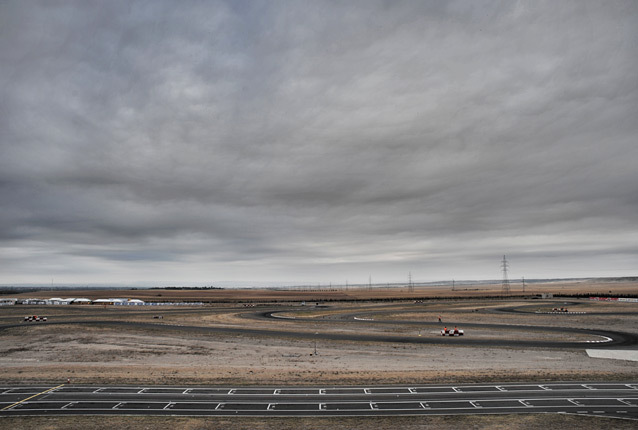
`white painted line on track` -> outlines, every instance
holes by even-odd
[[[428,404],[427,402],[419,402],[420,406],[424,409],[431,409],[431,408]]]
[[[532,407],[534,406],[528,403],[524,400],[518,400],[523,406],[528,407]]]
[[[215,410],[219,410],[224,408],[225,403],[219,403],[215,408]]]
[[[187,389],[185,390],[184,390],[182,394],[190,394],[191,389]]]
[[[139,394],[144,394],[144,393],[146,389],[147,388],[144,388],[140,390],[136,393]]]
[[[495,386],[495,388],[496,388],[500,391],[508,391],[503,387],[499,386]]]
[[[629,406],[637,406],[637,405],[632,403],[627,400],[619,399],[615,399],[618,400],[620,402]]]
[[[165,410],[171,408],[176,404],[172,402],[170,402],[162,409]]]
[[[372,394],[370,391],[370,389],[366,388],[364,388],[364,393],[368,395]]]
[[[65,409],[73,405],[74,404],[79,403],[77,402],[69,402],[69,403],[61,407],[61,409]]]
[[[112,409],[116,409],[120,406],[126,403],[124,402],[119,402],[119,403],[112,407]]]
[[[551,389],[543,385],[541,385],[537,386],[544,390],[549,391],[551,391]]]
[[[103,388],[99,388],[94,391],[93,392],[93,393],[97,393],[105,389]]]
[[[274,408],[276,404],[272,403],[269,403],[267,409],[268,410],[274,410]]]
[[[376,403],[372,402],[370,402],[370,408],[373,410],[378,410],[378,405]]]
[[[460,389],[456,387],[452,387],[452,389],[456,392],[462,392],[462,390],[460,390]]]
[[[230,389],[228,393],[226,394],[231,395],[235,394],[236,389]]]
[[[478,408],[482,408],[482,406],[477,402],[479,401],[471,401],[469,402],[473,407]]]
[[[583,384],[581,384],[581,386],[589,390],[596,390],[596,388]]]
[[[319,410],[321,410],[325,411],[326,409],[326,404],[324,403],[319,403]]]
[[[279,395],[281,392],[281,390],[279,389],[275,389],[273,393],[273,395]]]
[[[576,406],[585,406],[583,405],[577,401],[573,399],[565,399]]]
[[[411,395],[412,394],[418,394],[418,391],[417,393],[416,388],[408,388],[408,389]]]
[[[319,393],[320,395],[324,395],[326,394],[326,390],[324,389],[319,389]]]

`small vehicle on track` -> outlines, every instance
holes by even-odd
[[[25,316],[23,322],[46,322],[48,317],[32,315],[34,316]]]
[[[453,329],[448,329],[446,326],[445,328],[441,330],[441,336],[463,336],[464,334],[464,330],[460,330],[456,327]]]

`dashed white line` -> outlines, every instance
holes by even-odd
[[[118,407],[126,403],[124,402],[119,402],[119,403],[112,407],[112,409],[118,409]]]
[[[215,410],[219,410],[224,408],[225,403],[219,403],[215,408]]]
[[[469,402],[473,407],[478,408],[482,408],[482,407],[479,403],[474,401],[471,401]]]
[[[431,409],[431,408],[428,404],[427,402],[419,402],[420,406],[424,409]]]
[[[176,404],[172,402],[170,402],[162,409],[165,410],[171,408]]]
[[[228,393],[226,394],[231,395],[235,394],[236,389],[230,389]]]

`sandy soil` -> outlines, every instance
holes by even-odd
[[[105,383],[235,385],[306,385],[464,383],[497,381],[638,380],[638,366],[632,361],[590,358],[583,349],[472,348],[455,346],[453,337],[449,345],[440,346],[392,343],[317,341],[265,336],[229,335],[156,328],[40,324],[0,330],[0,383],[54,383],[65,382],[94,384]],[[462,299],[427,300],[416,304],[412,298],[428,294],[445,295],[445,290],[412,292],[394,289],[383,292],[348,291],[347,302],[334,302],[344,291],[253,293],[221,291],[204,292],[153,291],[147,296],[100,291],[103,297],[160,298],[212,301],[216,303],[194,309],[170,308],[152,309],[80,306],[0,307],[0,324],[14,324],[28,314],[48,315],[52,321],[108,320],[149,322],[176,325],[241,327],[312,332],[384,333],[405,336],[438,336],[438,316],[443,317],[443,324],[484,323],[608,329],[638,333],[638,303],[593,302],[588,300],[470,299],[478,291],[455,292],[455,296],[466,294]],[[0,428],[21,429],[89,429],[115,428],[135,430],[153,428],[212,429],[295,429],[299,428],[362,429],[441,429],[578,428],[585,430],[602,428],[635,429],[635,421],[566,415],[540,414],[532,415],[344,418],[281,418],[104,417],[2,417]],[[513,330],[465,330],[468,336],[488,338],[505,336],[516,339],[550,339],[590,340],[585,336],[519,329]],[[625,282],[621,285],[587,284],[587,291],[608,291],[614,288],[635,293],[638,285]],[[281,315],[296,318],[272,320],[255,319],[254,312],[275,308]],[[569,302],[569,308],[586,314],[550,314],[552,308]],[[581,284],[544,286],[549,289],[584,291]],[[521,307],[526,313],[503,313],[497,309],[504,307]],[[402,320],[409,324],[381,323],[388,320]],[[244,307],[240,302],[251,302],[256,307]],[[86,292],[64,295],[87,297]],[[354,321],[356,316],[374,321]],[[298,306],[304,299],[310,306]],[[321,301],[322,307],[309,302]],[[400,301],[388,300],[396,295]],[[161,321],[152,317],[162,315]]]
[[[589,358],[585,350],[559,349],[474,348],[454,346],[454,338],[445,346],[360,342],[316,341],[310,337],[306,340],[261,336],[211,334],[188,331],[87,325],[42,325],[11,328],[0,332],[0,381],[55,382],[70,378],[77,383],[250,384],[382,384],[405,383],[593,379],[637,379],[638,370],[634,361]],[[530,306],[530,301],[464,300],[435,302],[422,305],[409,302],[371,304],[335,303],[328,307],[280,307],[282,313],[299,319],[261,320],[250,317],[258,309],[233,306],[187,309],[163,309],[162,320],[153,319],[158,309],[74,308],[68,306],[31,308],[15,306],[2,308],[2,323],[19,320],[23,313],[48,313],[51,319],[109,319],[139,321],[176,325],[251,327],[312,332],[341,331],[364,333],[388,333],[404,336],[438,336],[439,327],[418,323],[435,321],[440,314],[448,322],[473,322],[564,327],[600,327],[624,331],[635,331],[638,327],[638,313],[638,303],[601,303],[582,300],[571,306],[599,315],[578,314],[573,315],[535,314],[535,308],[550,309],[560,302],[534,301],[526,314],[493,312],[498,307]],[[523,330],[483,330],[466,331],[466,336],[541,339],[589,340],[587,336]],[[374,321],[354,321],[352,315],[366,315],[376,319],[413,321],[408,325],[381,324]]]
[[[267,429],[288,430],[311,429],[352,430],[394,430],[398,429],[407,430],[427,429],[448,430],[467,429],[480,430],[484,429],[501,430],[518,429],[537,430],[575,428],[582,430],[597,430],[602,428],[623,430],[635,429],[635,421],[595,417],[587,417],[572,415],[536,414],[532,415],[467,416],[401,417],[279,418],[249,418],[239,417],[205,418],[183,417],[101,417],[97,419],[93,417],[14,417],[0,419],[0,427],[15,430],[30,430],[34,429],[47,430],[57,429],[78,430],[110,429],[133,430],[171,428],[187,430],[240,429],[263,430]]]

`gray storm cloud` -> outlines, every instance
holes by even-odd
[[[403,280],[410,270],[416,279],[498,278],[501,255],[509,254],[515,277],[634,276],[638,267],[638,145],[636,139],[638,111],[638,5],[633,1],[503,2],[61,2],[8,1],[0,5],[0,261],[3,268],[0,283],[48,281],[52,277],[70,282],[262,280],[269,281],[366,281],[371,273],[379,281]]]

